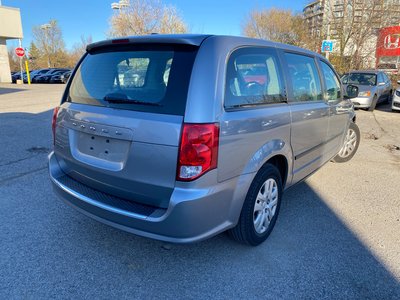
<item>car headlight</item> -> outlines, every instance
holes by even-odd
[[[371,95],[371,91],[365,91],[363,92],[359,92],[358,96],[363,97],[370,97]]]
[[[400,91],[398,90],[395,91],[396,96],[400,97]]]

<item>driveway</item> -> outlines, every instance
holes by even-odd
[[[0,299],[76,298],[189,299],[234,299],[238,298],[259,299],[308,299],[312,298],[349,299],[400,299],[400,113],[391,113],[388,106],[378,107],[375,112],[357,111],[357,116],[362,135],[360,148],[353,160],[346,164],[329,163],[306,181],[288,190],[284,196],[279,217],[275,229],[266,243],[254,248],[237,244],[223,234],[200,243],[187,245],[174,245],[135,236],[104,225],[84,216],[57,199],[52,191],[46,168],[46,157],[52,147],[51,126],[52,109],[57,105],[65,85],[34,85],[30,86],[0,85]]]

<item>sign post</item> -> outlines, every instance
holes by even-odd
[[[25,61],[25,65],[27,77],[28,86],[29,85],[31,84],[31,79],[30,75],[29,66],[30,55],[27,48],[23,49],[25,50],[25,55],[26,59]]]
[[[321,51],[324,52],[332,52],[333,50],[333,41],[331,40],[323,40],[322,42]]]
[[[331,40],[323,40],[322,43],[321,48],[321,52],[327,53],[326,54],[327,59],[329,59],[329,52],[330,54],[333,50],[333,41]]]
[[[25,63],[27,78],[28,85],[32,84],[31,83],[30,74],[29,69],[28,60],[26,60]]]
[[[23,85],[23,71],[22,62],[22,58],[25,54],[25,52],[23,48],[22,47],[18,47],[15,49],[15,53],[20,59],[20,78],[22,82]]]

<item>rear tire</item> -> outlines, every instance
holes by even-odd
[[[358,149],[360,141],[360,131],[357,125],[353,122],[351,122],[346,134],[346,137],[344,143],[341,148],[337,155],[331,160],[334,162],[339,163],[343,163],[348,161],[352,159],[353,155],[354,156]]]
[[[237,226],[227,231],[231,238],[241,243],[256,246],[265,241],[270,234],[276,222],[280,207],[282,195],[282,181],[280,172],[273,164],[266,164],[257,174],[250,187],[243,205],[240,217]]]

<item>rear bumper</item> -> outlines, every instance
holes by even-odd
[[[248,186],[251,182],[253,175],[249,174],[241,176],[235,179],[229,180],[211,187],[197,189],[183,188],[176,187],[171,197],[168,209],[162,209],[135,203],[106,194],[88,187],[70,177],[62,171],[53,152],[49,156],[49,172],[55,193],[62,199],[76,209],[86,215],[105,224],[142,236],[175,243],[188,243],[203,240],[224,231],[229,228],[234,226],[237,222]],[[239,186],[240,192],[235,191]]]

